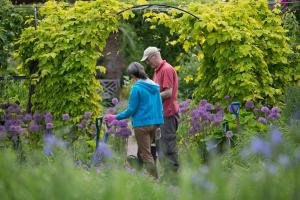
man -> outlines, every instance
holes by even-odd
[[[160,162],[165,169],[165,173],[172,172],[176,172],[179,166],[178,159],[178,154],[176,142],[176,133],[179,123],[179,106],[177,102],[178,86],[178,79],[176,71],[171,65],[161,58],[160,49],[153,47],[148,47],[144,52],[143,56],[141,61],[144,61],[154,69],[153,81],[160,85],[160,93],[163,101],[164,119],[164,123],[161,127],[161,137],[159,141],[159,146],[158,153]]]

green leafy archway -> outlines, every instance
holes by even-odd
[[[56,117],[60,117],[64,113],[69,113],[77,121],[84,111],[91,111],[96,115],[101,112],[101,100],[98,94],[103,89],[95,77],[96,71],[96,58],[100,56],[102,51],[106,45],[106,40],[111,32],[117,31],[119,18],[116,12],[128,6],[113,0],[98,0],[91,2],[76,2],[73,7],[68,7],[64,2],[58,3],[51,1],[47,2],[39,11],[43,18],[40,22],[36,30],[32,27],[25,29],[20,39],[19,43],[20,47],[18,53],[23,58],[24,62],[20,69],[27,75],[30,75],[29,66],[32,61],[38,61],[38,72],[32,75],[35,82],[35,92],[32,99],[33,107],[33,111],[38,112],[45,111],[49,111],[54,113]],[[103,66],[99,68],[103,71]]]
[[[173,12],[172,16],[162,13],[158,14],[154,13],[149,13],[145,15],[151,21],[157,23],[161,23],[167,26],[171,29],[171,33],[178,33],[180,38],[172,43],[181,43],[187,53],[201,44],[203,51],[198,51],[197,56],[202,63],[199,67],[197,76],[194,80],[198,86],[193,95],[195,99],[205,98],[211,101],[223,101],[225,96],[230,95],[236,100],[254,100],[270,104],[277,102],[284,91],[285,87],[294,83],[295,62],[290,59],[294,54],[289,45],[289,39],[286,35],[286,31],[282,25],[282,21],[279,14],[279,10],[270,10],[266,1],[260,0],[243,0],[224,3],[217,3],[212,5],[198,4],[190,4],[187,9],[199,17],[200,21],[188,15],[184,15]]]

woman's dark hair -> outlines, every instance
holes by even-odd
[[[132,75],[136,77],[137,78],[142,79],[146,79],[148,78],[146,73],[145,72],[144,68],[140,63],[136,62],[131,62],[133,63],[130,63],[127,70],[128,74],[128,75]]]

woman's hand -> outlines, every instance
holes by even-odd
[[[108,114],[104,116],[104,121],[109,122],[113,122],[111,121],[116,120],[116,115]]]

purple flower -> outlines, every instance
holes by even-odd
[[[289,165],[290,161],[289,157],[286,155],[280,154],[282,155],[279,155],[278,159],[278,163],[283,166],[285,166],[285,167]]]
[[[225,137],[228,138],[232,138],[233,134],[233,132],[232,131],[228,131],[225,133]]]
[[[120,120],[118,123],[118,127],[123,128],[124,128],[128,127],[128,123],[127,120]]]
[[[261,154],[266,157],[270,157],[272,153],[271,151],[270,144],[261,139],[257,137],[254,137],[251,142],[251,151],[254,153]]]
[[[65,113],[67,114],[62,114],[62,117],[63,121],[68,121],[70,118],[69,114]]]
[[[112,153],[109,148],[107,144],[103,143],[100,143],[98,147],[94,153],[93,156],[93,163],[96,164],[100,162],[102,158],[106,158],[108,159],[112,158]]]
[[[274,128],[271,133],[271,140],[272,144],[280,144],[282,141],[282,134],[278,129]]]
[[[44,153],[48,156],[49,156],[53,155],[53,151],[52,153],[53,148],[57,141],[56,137],[54,135],[50,134],[46,134],[44,137]]]
[[[90,119],[92,115],[92,112],[85,112],[84,115],[85,120],[86,119]]]
[[[205,109],[208,110],[213,110],[214,108],[212,104],[208,103],[205,105]]]
[[[45,114],[45,122],[46,124],[54,122],[53,121],[53,117],[51,113],[49,112]]]
[[[42,115],[38,113],[36,114],[35,115],[34,113],[33,118],[36,123],[39,123],[42,119]]]
[[[6,130],[5,126],[1,125],[0,126],[0,133],[2,133],[6,132]]]
[[[251,102],[250,100],[246,102],[245,107],[248,109],[253,109],[254,108],[254,104],[252,100]]]
[[[280,109],[277,107],[273,107],[271,110],[272,113],[280,113]]]
[[[259,117],[257,121],[263,124],[266,124],[267,122],[267,120],[263,117]]]
[[[199,106],[205,106],[208,102],[208,101],[204,99],[202,100],[201,100],[199,104],[201,105]]]
[[[129,137],[131,134],[131,130],[128,128],[120,128],[119,133],[121,136],[125,137]]]
[[[262,108],[261,106],[261,112],[265,114],[269,114],[270,111],[268,107],[267,106],[263,106]]]
[[[11,127],[10,125],[8,129],[9,131],[10,132],[15,134],[18,133],[26,132],[25,131],[21,126],[17,125],[11,125]]]
[[[79,129],[84,129],[84,126],[82,124],[78,124],[77,127]]]
[[[47,123],[46,125],[46,129],[53,129],[53,123]]]
[[[90,126],[92,127],[91,128],[94,130],[96,130],[96,125],[94,124]]]
[[[113,98],[112,101],[112,103],[115,107],[119,102],[117,98]]]
[[[17,115],[16,116],[16,120],[22,121],[23,119],[23,115],[19,114]]]
[[[179,112],[182,113],[186,113],[188,110],[188,108],[184,107],[179,107]]]
[[[65,148],[66,144],[63,140],[59,140],[52,134],[46,133],[44,136],[44,153],[48,156],[54,155],[53,154],[53,148],[56,146],[61,148]]]
[[[119,120],[113,120],[110,124],[110,125],[115,126],[117,126],[119,122],[117,121]]]
[[[39,131],[39,125],[38,125],[34,123],[35,124],[31,124],[29,127],[29,129],[31,132],[35,132]]]
[[[229,100],[231,97],[228,95],[227,94],[224,98],[225,100]]]
[[[16,104],[12,104],[14,105],[9,106],[7,110],[8,112],[13,113],[19,113],[20,111],[20,106]]]
[[[30,114],[25,114],[24,119],[24,121],[31,121],[32,119],[32,115]]]
[[[271,112],[268,116],[268,118],[272,120],[276,120],[280,118],[280,113]]]

